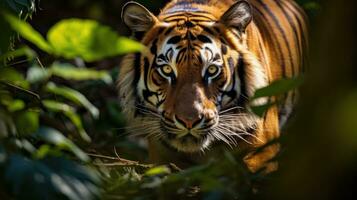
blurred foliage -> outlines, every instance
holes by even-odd
[[[142,46],[138,43],[120,36],[109,28],[94,21],[77,19],[63,20],[54,25],[49,31],[48,41],[29,24],[17,16],[22,16],[25,11],[22,7],[15,7],[17,2],[25,7],[24,1],[7,1],[12,10],[5,6],[1,7],[1,21],[4,26],[0,28],[8,31],[10,27],[20,36],[50,56],[57,58],[52,62],[44,64],[36,52],[26,45],[16,47],[18,42],[10,41],[16,35],[10,31],[0,37],[4,38],[0,58],[0,158],[0,186],[7,190],[0,192],[0,197],[6,191],[6,197],[12,196],[17,199],[98,199],[101,192],[99,187],[101,182],[98,172],[89,166],[91,159],[82,149],[90,147],[91,137],[86,129],[85,124],[95,124],[100,117],[100,110],[80,91],[86,91],[95,84],[97,89],[101,87],[114,87],[113,77],[117,74],[106,70],[96,70],[85,67],[84,61],[93,61],[117,55],[141,50]],[[83,64],[79,66],[67,59],[72,59]],[[115,114],[113,109],[112,115],[120,115],[120,110]],[[34,10],[30,6],[27,14]],[[82,33],[76,35],[70,34],[75,32]],[[64,39],[70,36],[71,40]],[[120,109],[112,106],[109,108]],[[68,60],[60,59],[62,57]]]
[[[353,165],[356,151],[356,134],[357,104],[356,89],[343,85],[346,75],[354,73],[330,67],[326,73],[323,67],[343,63],[346,69],[352,65],[346,59],[340,62],[319,62],[327,58],[343,58],[342,53],[335,55],[326,54],[317,55],[309,77],[278,81],[267,87],[258,90],[252,100],[267,96],[280,95],[303,84],[303,102],[298,116],[281,142],[289,147],[288,153],[277,158],[282,164],[282,170],[276,174],[264,175],[260,172],[252,174],[242,165],[242,155],[235,155],[227,151],[221,158],[212,159],[208,163],[183,170],[172,164],[165,166],[158,166],[141,163],[147,161],[147,153],[142,144],[127,136],[124,131],[125,123],[117,98],[115,83],[118,72],[119,55],[144,49],[139,43],[117,34],[128,34],[126,28],[120,25],[120,9],[125,1],[64,0],[47,2],[31,0],[5,0],[0,2],[0,28],[2,32],[0,39],[0,199],[209,199],[293,199],[297,192],[296,199],[325,199],[323,195],[307,195],[313,193],[323,193],[329,189],[329,174],[335,169],[343,169]],[[311,26],[315,26],[317,17],[323,12],[323,2],[319,0],[297,0],[307,12],[311,20]],[[143,0],[137,1],[145,5],[156,14],[165,2]],[[261,115],[274,101],[252,110]],[[324,132],[341,133],[337,138],[324,135]],[[319,39],[320,29],[311,27],[312,32],[316,32],[315,40]],[[32,13],[44,9],[32,17],[31,24],[25,21]],[[330,146],[336,147],[336,153],[331,149],[324,153],[322,149]],[[327,83],[339,83],[330,92]],[[319,52],[321,44],[315,44],[314,52]],[[342,79],[324,79],[333,75]],[[338,14],[331,12],[325,16],[332,17]],[[310,134],[308,141],[301,133]],[[335,45],[348,43],[335,41]],[[119,30],[108,28],[121,26]],[[326,33],[334,33],[335,29],[331,29]],[[329,35],[333,38],[340,38],[335,35]],[[329,39],[321,38],[325,43]],[[338,154],[338,159],[334,157],[334,153]],[[341,97],[335,101],[334,96]],[[311,99],[317,101],[311,104]],[[319,186],[324,187],[320,192]]]

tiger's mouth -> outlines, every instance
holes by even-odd
[[[257,128],[258,118],[254,115],[243,113],[227,113],[223,115],[219,115],[210,123],[195,129],[195,128],[189,130],[174,126],[173,124],[169,125],[164,121],[160,122],[161,141],[164,143],[180,152],[191,153],[203,152],[208,149],[214,143],[224,143],[230,147],[237,146],[239,141],[246,142],[244,143],[252,144],[252,139],[257,139],[257,137],[254,133]]]
[[[164,136],[161,138],[163,142],[177,150],[181,152],[189,153],[193,153],[203,151],[208,148],[213,141],[213,138],[210,133],[218,124],[218,118],[211,124],[203,128],[184,129],[169,127],[163,121],[161,124],[161,130]]]

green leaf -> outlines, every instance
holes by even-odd
[[[70,119],[71,121],[76,127],[82,139],[87,142],[91,142],[91,139],[86,132],[83,127],[82,122],[78,114],[76,113],[74,108],[66,104],[59,102],[51,100],[43,100],[42,102],[45,107],[50,110],[54,112],[58,112],[63,113],[66,117]]]
[[[23,111],[25,112],[18,113],[15,118],[15,122],[18,134],[22,136],[24,136],[35,133],[39,127],[39,114],[38,112],[30,111]]]
[[[99,116],[99,110],[90,102],[88,100],[84,95],[77,91],[67,87],[60,87],[55,85],[54,83],[50,82],[45,86],[46,91],[54,94],[59,95],[77,104],[78,105],[85,107],[92,115],[94,118],[98,118]]]
[[[67,19],[59,22],[50,29],[47,36],[49,43],[53,46],[55,54],[70,59],[80,57],[88,62],[95,61],[108,57],[126,53],[140,51],[143,46],[139,43],[123,37],[119,37],[116,33],[108,27],[101,25],[95,21],[91,20],[73,19]]]
[[[38,47],[44,51],[48,53],[52,53],[52,48],[42,36],[42,35],[32,28],[30,24],[27,23],[8,13],[5,13],[4,16],[8,23],[9,23],[13,30],[20,34],[23,38],[34,44]]]
[[[165,175],[170,173],[171,172],[169,168],[166,166],[159,166],[152,168],[146,171],[145,174],[147,176]]]
[[[251,106],[250,108],[254,114],[255,114],[260,117],[263,117],[265,113],[270,107],[274,105],[274,103],[267,103],[267,104],[256,106]]]
[[[0,100],[2,104],[6,106],[8,111],[13,112],[19,111],[25,108],[25,106],[26,106],[24,101],[19,99],[5,98],[4,98]]]
[[[299,87],[303,82],[303,77],[299,76],[301,77],[297,77],[289,79],[284,79],[278,80],[272,83],[268,86],[263,88],[258,89],[255,93],[255,94],[252,98],[252,100],[257,99],[263,97],[267,97],[281,95]]]
[[[18,72],[14,69],[9,67],[4,67],[6,68],[0,68],[0,81],[4,82],[8,84],[14,85],[19,87],[22,89],[29,89],[30,85],[29,82],[26,81],[22,74]]]
[[[111,77],[107,71],[105,71],[101,70],[101,71],[84,68],[78,68],[73,66],[69,64],[65,64],[55,63],[51,66],[50,71],[53,75],[58,76],[65,79],[70,80],[82,81],[85,80],[101,80],[110,85],[113,81]]]
[[[27,47],[22,47],[15,50],[7,52],[4,54],[0,55],[0,60],[1,62],[13,59],[17,57],[24,56],[26,56],[28,60],[32,60],[36,57],[36,53],[31,49]]]
[[[67,138],[61,133],[55,129],[47,127],[40,127],[36,134],[36,136],[40,138],[42,140],[50,144],[56,145],[58,147],[62,149],[67,150],[73,153],[76,157],[85,162],[88,162],[90,159],[86,153],[85,153],[79,148],[70,140]]]

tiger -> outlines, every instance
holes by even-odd
[[[277,163],[271,161],[279,151],[280,145],[276,143],[267,146],[258,153],[253,151],[280,137],[281,129],[293,111],[298,94],[296,91],[291,91],[279,99],[280,104],[272,104],[261,118],[253,113],[250,106],[263,106],[274,101],[278,97],[267,97],[251,100],[257,90],[267,86],[276,80],[297,77],[302,73],[305,60],[305,52],[307,48],[307,19],[303,10],[294,0],[171,0],[156,16],[141,4],[131,1],[123,6],[121,17],[124,23],[138,40],[146,47],[142,52],[130,54],[124,57],[120,66],[118,81],[119,98],[127,120],[132,126],[131,131],[138,135],[145,135],[148,140],[149,158],[154,163],[174,163],[182,167],[192,166],[192,164],[204,162],[214,156],[219,156],[228,149],[248,152],[243,161],[252,172],[264,169],[270,171],[277,170]]]

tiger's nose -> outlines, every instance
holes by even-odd
[[[188,117],[186,118],[182,116],[176,115],[174,115],[174,119],[176,119],[176,120],[179,124],[180,125],[184,127],[184,128],[191,129],[193,128],[199,124],[204,120],[202,116],[201,115],[196,117],[197,118],[188,118]]]

